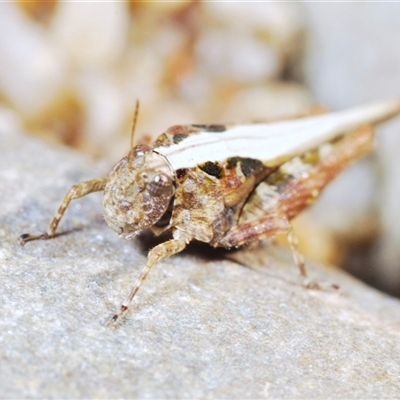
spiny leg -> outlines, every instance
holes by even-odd
[[[129,306],[140,287],[144,280],[145,280],[154,264],[158,261],[164,259],[180,252],[185,248],[187,244],[186,241],[179,239],[172,239],[168,241],[158,245],[151,250],[148,255],[147,262],[141,273],[139,277],[133,286],[129,294],[125,300],[120,307],[120,311],[115,314],[111,319],[110,323],[115,323],[122,314],[126,312]]]
[[[306,207],[313,203],[324,188],[330,182],[345,168],[353,161],[369,152],[373,147],[374,129],[370,126],[363,126],[349,133],[339,140],[325,146],[326,155],[322,156],[318,150],[311,152],[300,160],[305,169],[306,173],[299,171],[298,175],[293,170],[289,179],[283,175],[275,178],[273,174],[268,178],[274,180],[279,188],[279,193],[281,197],[281,207],[289,219],[293,218],[297,215]]]
[[[233,227],[226,235],[219,245],[236,246],[271,235],[282,233],[286,233],[292,250],[294,260],[304,278],[304,285],[310,288],[317,288],[317,284],[308,281],[303,257],[298,248],[297,239],[288,221],[314,201],[322,189],[342,170],[354,159],[365,154],[370,151],[373,145],[374,129],[370,126],[362,126],[349,133],[342,138],[329,144],[327,148],[328,154],[322,155],[319,148],[304,155],[299,161],[306,169],[301,168],[297,171],[292,169],[290,173],[285,172],[285,164],[276,172],[267,177],[265,181],[259,184],[244,206],[237,226]],[[270,181],[275,189],[268,184]]]
[[[309,289],[314,289],[318,290],[322,288],[319,283],[313,280],[308,278],[307,270],[306,269],[304,257],[298,247],[298,241],[297,237],[294,232],[292,227],[290,224],[290,229],[287,233],[287,238],[292,251],[292,255],[295,263],[298,267],[300,271],[300,274],[303,278],[303,286]]]
[[[308,288],[310,285],[307,278],[307,272],[305,266],[304,258],[298,248],[298,242],[291,225],[284,211],[281,206],[281,198],[274,188],[264,182],[260,183],[243,208],[238,224],[229,230],[218,244],[219,246],[232,247],[236,247],[271,236],[279,234],[286,234],[291,248],[294,261],[298,267],[301,275],[305,280],[305,284]]]
[[[297,215],[302,209],[313,203],[318,195],[328,183],[348,165],[352,160],[369,152],[373,146],[374,131],[373,127],[366,125],[358,128],[349,133],[342,138],[329,145],[328,152],[325,156],[322,156],[318,149],[304,157],[300,160],[306,168],[307,173],[301,170],[288,178],[283,175],[276,177],[272,174],[268,179],[272,179],[277,185],[280,199],[279,204],[282,211],[287,218],[290,219]],[[304,259],[298,248],[297,239],[291,229],[288,233],[288,240],[291,247],[295,262],[299,267],[302,276],[307,277],[304,263]],[[319,286],[314,282],[304,279],[304,285],[309,288],[318,288]]]
[[[285,216],[277,217],[277,215],[270,215],[257,219],[240,224],[232,228],[218,244],[220,246],[228,247],[228,248],[241,246],[248,243],[280,234],[286,234],[291,248],[293,258],[296,265],[299,269],[300,274],[303,279],[303,285],[308,288],[316,289],[320,286],[315,282],[310,281],[307,274],[304,258],[298,247],[298,242],[291,225]]]
[[[21,235],[19,239],[21,245],[23,245],[29,241],[43,239],[48,239],[54,237],[57,227],[67,208],[72,200],[80,198],[93,192],[104,190],[108,177],[100,178],[82,182],[74,185],[69,189],[56,213],[53,218],[50,224],[47,232],[38,235],[34,235],[27,233]]]
[[[298,247],[298,241],[297,237],[294,232],[292,227],[291,224],[289,230],[287,233],[287,238],[292,251],[293,258],[295,263],[299,268],[301,276],[302,276],[307,279],[307,272],[306,270],[304,257],[302,253],[300,251]]]

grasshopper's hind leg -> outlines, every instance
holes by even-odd
[[[82,182],[74,185],[69,189],[56,213],[53,218],[46,233],[35,235],[27,233],[21,235],[19,239],[21,245],[23,245],[29,241],[43,239],[48,239],[53,237],[57,234],[55,232],[59,223],[71,201],[77,199],[93,192],[104,190],[108,177],[100,178]]]
[[[281,206],[281,200],[279,195],[275,189],[263,181],[257,187],[244,206],[237,225],[231,228],[217,245],[230,248],[241,246],[245,244],[279,234],[286,234],[291,248],[295,264],[299,267],[300,274],[304,279],[304,285],[310,286],[305,265],[304,258],[298,248],[298,242],[291,225],[286,215]]]
[[[217,245],[229,247],[239,246],[253,240],[258,240],[271,235],[286,233],[293,252],[293,256],[302,276],[306,278],[307,276],[303,258],[297,247],[297,240],[288,221],[298,215],[300,211],[314,202],[323,188],[353,160],[369,152],[373,148],[374,129],[367,125],[358,128],[329,144],[323,149],[319,148],[307,153],[296,161],[300,165],[298,170],[284,163],[279,170],[267,177],[267,179],[259,184],[244,206],[237,225],[233,227]],[[316,287],[318,285],[305,281],[306,287]],[[274,187],[267,183],[271,182]]]

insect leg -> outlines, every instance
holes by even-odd
[[[301,210],[314,202],[323,188],[354,159],[367,153],[371,150],[373,143],[374,131],[371,126],[361,126],[336,141],[329,144],[329,148],[325,148],[326,155],[318,148],[297,161],[307,170],[292,170],[290,174],[281,169],[267,177],[265,181],[259,184],[244,206],[237,225],[227,232],[218,245],[229,247],[237,246],[275,234],[286,233],[292,250],[294,259],[303,277],[307,276],[303,257],[297,246],[297,240],[288,221],[296,216]],[[306,286],[314,286],[309,282]]]
[[[79,198],[91,193],[103,190],[107,182],[108,177],[100,178],[82,182],[74,185],[69,189],[56,213],[53,218],[50,224],[47,232],[38,235],[34,235],[27,233],[21,235],[19,239],[21,245],[23,245],[29,241],[43,239],[47,239],[51,238],[55,236],[55,232],[59,223],[71,201]]]
[[[144,280],[145,280],[154,264],[158,261],[164,259],[180,252],[185,248],[187,244],[185,240],[177,239],[172,239],[168,241],[160,244],[155,247],[150,251],[148,255],[147,262],[141,273],[139,277],[133,286],[129,294],[125,300],[122,304],[119,311],[112,317],[110,322],[112,323],[116,322],[121,315],[126,312],[129,306],[140,287]]]
[[[304,259],[298,248],[298,242],[291,225],[286,215],[281,206],[281,200],[279,195],[275,189],[263,181],[257,187],[244,206],[239,220],[237,225],[231,228],[218,243],[218,246],[231,247],[236,247],[271,236],[279,234],[286,234],[291,248],[294,260],[300,271],[301,276],[307,277]]]
[[[291,171],[290,177],[285,177],[285,174],[274,178],[273,173],[268,179],[275,180],[281,199],[281,206],[288,218],[291,219],[297,215],[306,207],[313,203],[327,184],[332,181],[335,177],[353,161],[371,151],[373,147],[374,131],[373,127],[367,125],[359,127],[336,141],[326,146],[324,151],[317,149],[301,159],[303,166],[307,166],[306,173]]]

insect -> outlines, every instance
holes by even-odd
[[[316,199],[323,188],[352,161],[372,150],[374,133],[373,125],[400,113],[400,100],[391,100],[344,111],[277,122],[233,126],[217,125],[179,125],[169,128],[150,145],[133,145],[133,135],[138,113],[137,103],[133,125],[129,155],[121,159],[108,176],[79,183],[70,188],[53,218],[47,232],[39,235],[24,234],[19,237],[22,245],[31,240],[54,238],[59,223],[71,201],[93,192],[104,191],[103,210],[105,221],[122,238],[131,239],[148,227],[157,235],[169,230],[173,237],[149,251],[146,265],[119,310],[112,318],[113,323],[126,311],[142,283],[155,263],[182,251],[193,240],[206,242],[215,247],[234,248],[281,233],[287,234],[294,258],[303,279],[307,279],[306,269],[289,221]]]

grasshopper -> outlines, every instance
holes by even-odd
[[[297,248],[297,242],[289,221],[306,207],[315,201],[324,187],[353,160],[369,152],[373,148],[374,125],[400,113],[400,100],[391,100],[344,111],[276,122],[241,125],[179,125],[170,127],[150,145],[133,145],[133,135],[138,113],[137,105],[133,124],[129,154],[120,160],[108,176],[79,183],[70,188],[53,218],[47,231],[39,235],[24,234],[19,238],[22,245],[31,240],[54,238],[59,223],[71,201],[93,192],[104,191],[103,210],[105,222],[122,238],[131,239],[148,227],[157,235],[167,231],[172,232],[172,238],[149,250],[147,261],[126,299],[110,321],[115,322],[128,308],[141,285],[156,262],[181,252],[193,240],[205,242],[215,247],[234,248],[278,234],[287,234],[295,262],[306,283],[307,274],[303,257]]]

